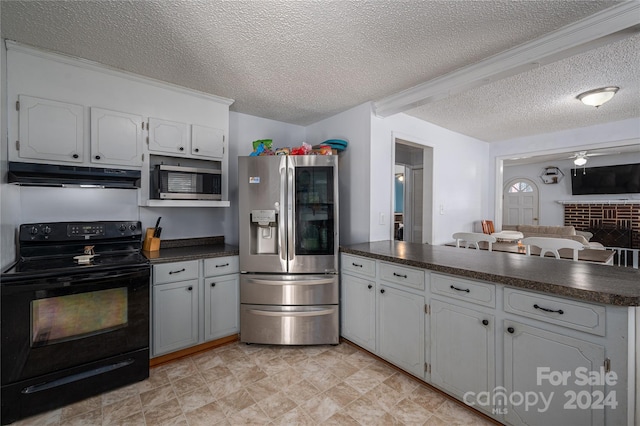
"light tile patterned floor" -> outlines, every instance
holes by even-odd
[[[350,345],[297,347],[253,345],[235,343],[150,369],[150,379],[21,421],[14,425],[188,425],[192,426],[233,425],[424,425],[432,426],[455,425],[492,425],[488,421],[463,408],[436,392]]]

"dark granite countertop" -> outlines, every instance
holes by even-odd
[[[406,265],[459,276],[465,278],[475,279],[567,297],[619,306],[640,306],[640,270],[606,265],[521,255],[517,254],[477,250],[394,241],[380,241],[340,247],[342,252]]]
[[[151,264],[155,264],[202,259],[229,256],[236,256],[240,253],[238,247],[226,244],[223,237],[204,237],[200,238],[193,238],[169,240],[165,240],[161,241],[160,250],[156,252],[141,251],[149,259]]]

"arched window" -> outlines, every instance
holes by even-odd
[[[534,191],[532,187],[529,183],[521,181],[516,181],[518,182],[514,182],[510,187],[509,186],[508,193],[510,193],[533,192]]]

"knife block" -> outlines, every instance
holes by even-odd
[[[143,243],[143,250],[151,252],[160,250],[160,238],[153,237],[156,228],[147,228],[146,230],[145,237]]]

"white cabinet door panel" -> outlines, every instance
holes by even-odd
[[[376,331],[375,282],[346,274],[343,274],[341,278],[341,305],[342,335],[348,339],[368,350],[375,352],[376,348]]]
[[[155,118],[149,118],[149,150],[154,151],[175,154],[187,154],[188,138],[188,128],[186,123],[177,122],[173,121]]]
[[[465,393],[471,391],[476,395],[480,392],[491,392],[495,386],[495,334],[494,317],[495,316],[432,299],[431,306],[431,378],[433,383],[448,390],[458,397],[463,397]]]
[[[239,274],[230,275],[208,278],[204,280],[205,310],[205,341],[207,341],[239,333],[239,309],[240,305],[239,298]]]
[[[588,342],[512,321],[506,320],[504,324],[504,381],[507,396],[515,394],[530,395],[542,395],[547,399],[552,398],[547,409],[541,401],[535,407],[512,403],[508,405],[505,419],[511,425],[552,425],[575,426],[604,425],[604,409],[578,408],[566,408],[564,404],[571,403],[571,395],[566,393],[582,394],[581,402],[592,402],[597,396],[596,391],[607,393],[603,386],[599,386],[577,383],[576,369],[583,368],[587,372],[598,372],[604,361],[604,347]],[[538,372],[539,368],[555,375],[568,374],[566,384],[547,379]],[[583,399],[588,396],[589,401]]]
[[[191,153],[194,155],[219,159],[222,159],[224,154],[224,130],[198,125],[191,125]]]
[[[109,164],[133,166],[142,166],[142,129],[143,117],[139,115],[91,107],[91,162],[98,164]]]
[[[425,326],[424,297],[387,286],[381,286],[378,295],[378,339],[380,356],[397,365],[409,372],[419,377],[424,377],[425,338],[424,328]]]
[[[20,105],[19,116],[19,140],[20,144],[19,157],[26,159],[37,159],[61,161],[79,163],[83,162],[84,124],[84,110],[82,106],[68,103],[20,95],[19,100]]]
[[[154,356],[159,355],[198,344],[198,320],[199,316],[198,305],[198,279],[158,285],[153,286],[153,334]]]

